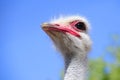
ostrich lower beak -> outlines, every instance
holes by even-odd
[[[62,26],[58,26],[53,24],[45,23],[42,24],[42,29],[46,32],[50,31],[54,31],[66,33],[67,32],[75,36],[80,37],[80,35],[76,32],[68,28]]]

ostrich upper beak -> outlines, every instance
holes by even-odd
[[[42,29],[46,32],[50,31],[54,31],[66,33],[67,32],[77,37],[81,37],[80,36],[78,33],[71,29],[67,28],[63,26],[59,26],[54,24],[44,23],[42,25]]]
[[[44,31],[49,30],[50,27],[54,27],[54,25],[48,23],[44,23],[40,26],[42,26],[42,28]]]

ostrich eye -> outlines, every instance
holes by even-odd
[[[75,24],[75,27],[80,30],[86,30],[85,24],[82,22],[77,22],[79,23]]]

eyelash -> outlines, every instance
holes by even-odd
[[[77,20],[70,22],[71,27],[72,26],[76,26],[74,25],[80,21]]]

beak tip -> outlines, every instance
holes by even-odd
[[[48,23],[45,23],[41,24],[41,26],[42,28],[48,26]]]
[[[41,26],[41,28],[45,31],[47,31],[49,26],[50,26],[50,24],[45,22],[46,23],[42,23]]]

